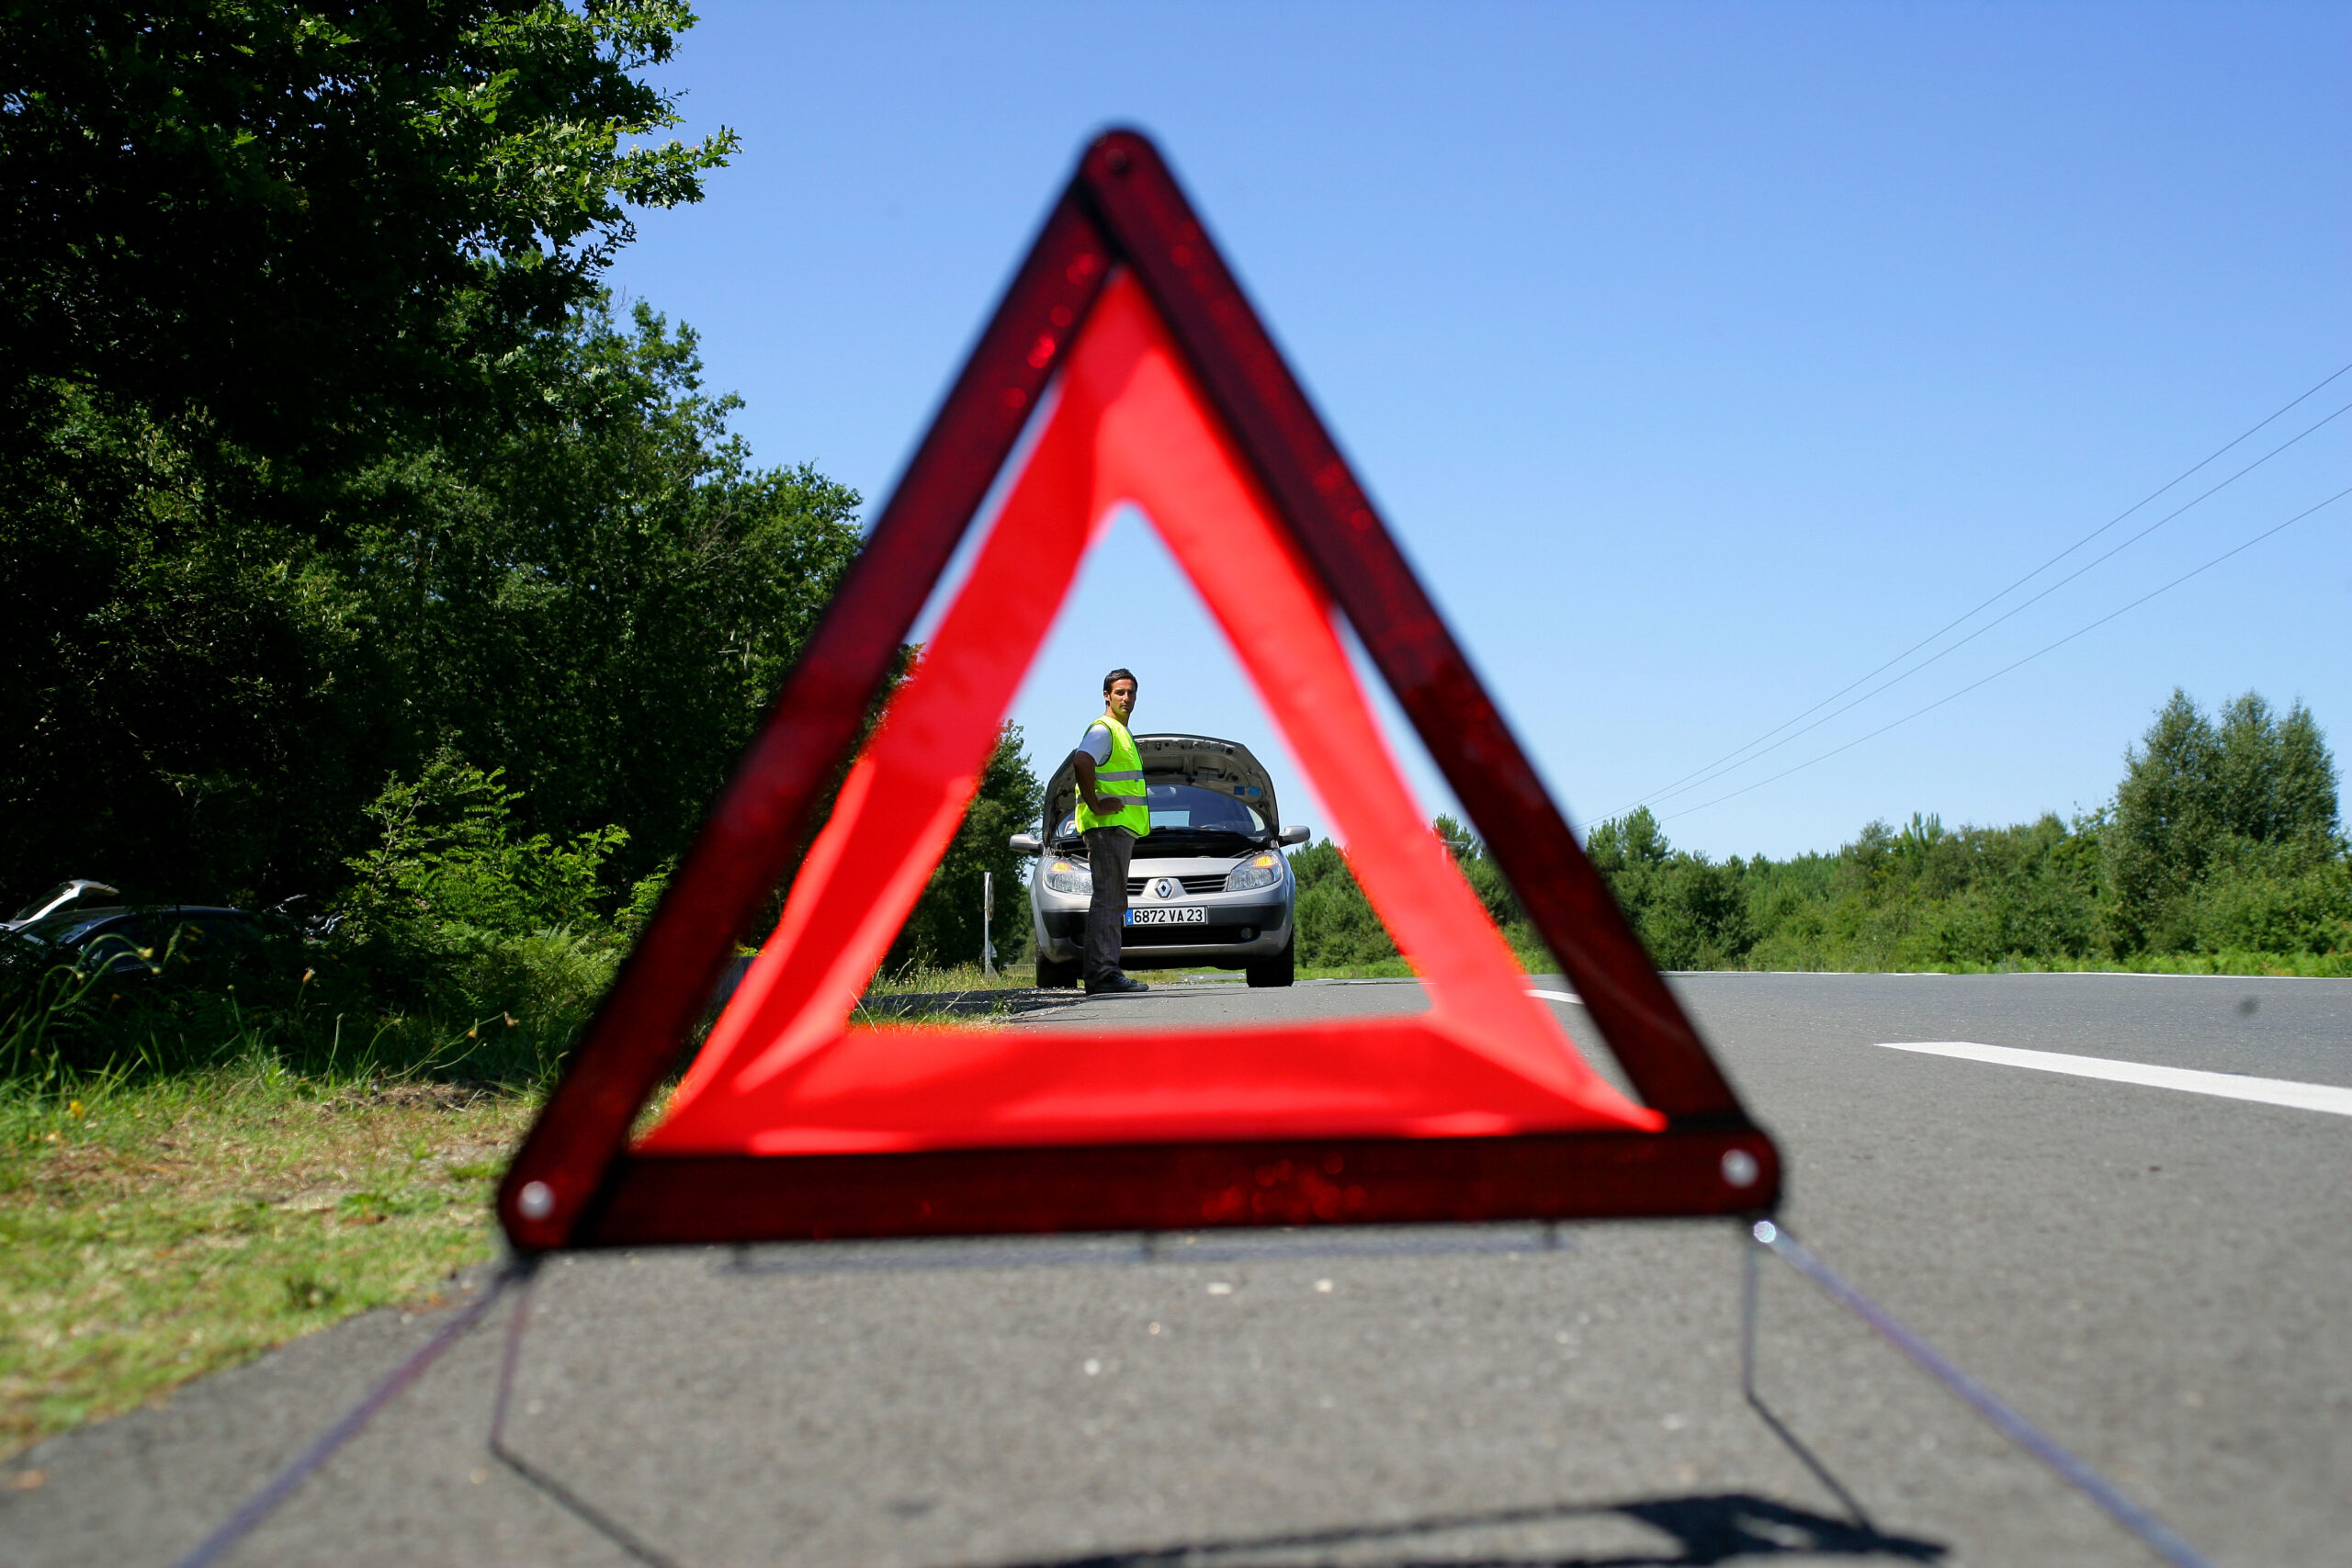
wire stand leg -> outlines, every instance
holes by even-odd
[[[1742,1247],[1741,1381],[1743,1395],[1751,1405],[1758,1403],[1755,1378],[1757,1328],[1759,1306],[1758,1246],[1753,1245],[1751,1235],[1751,1245]]]
[[[517,1294],[508,1325],[487,1445],[489,1451],[503,1466],[637,1561],[652,1568],[677,1568],[673,1560],[508,1448],[505,1442],[505,1427],[524,1337],[527,1328],[532,1294],[527,1278]]]
[[[2176,1568],[2216,1568],[2213,1563],[2153,1514],[1960,1369],[1877,1303],[1831,1269],[1783,1229],[1769,1220],[1755,1222],[1751,1234],[1760,1247],[1770,1249],[1838,1303],[1844,1306],[2036,1460],[2086,1495],[2117,1522]]]
[[[1760,1304],[1759,1258],[1764,1248],[1751,1237],[1742,1247],[1741,1383],[1745,1401],[1781,1442],[1838,1501],[1856,1528],[1875,1536],[1879,1529],[1860,1502],[1826,1465],[1779,1417],[1758,1394],[1756,1382],[1756,1344]]]
[[[177,1562],[175,1568],[208,1568],[277,1508],[318,1468],[469,1332],[505,1289],[515,1281],[528,1266],[510,1262],[493,1277],[481,1295],[455,1316],[251,1497],[227,1520]]]

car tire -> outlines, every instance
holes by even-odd
[[[1074,988],[1080,983],[1081,962],[1078,960],[1060,961],[1040,956],[1036,960],[1036,985],[1042,988]]]
[[[1270,959],[1245,964],[1246,983],[1251,987],[1286,987],[1293,985],[1295,977],[1295,942],[1294,936],[1278,954]]]

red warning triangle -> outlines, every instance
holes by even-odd
[[[1549,800],[1148,141],[1115,131],[1092,147],[501,1189],[500,1215],[518,1247],[797,1237],[1766,1211],[1778,1197],[1776,1152],[1749,1122]],[[1120,504],[1148,516],[1220,623],[1333,816],[1370,902],[1423,979],[1430,1008],[1412,1017],[1221,1030],[848,1028],[849,1013],[964,817],[1001,720],[1094,540]],[[1347,615],[1648,1105],[1628,1101],[1579,1058],[1414,807],[1339,641],[1334,614]],[[1030,418],[1041,427],[963,586],[849,773],[797,877],[782,919],[653,1129],[631,1148],[628,1132],[695,1018],[742,919],[780,873],[930,590]]]

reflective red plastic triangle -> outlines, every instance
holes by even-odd
[[[740,987],[643,1149],[650,1153],[803,1153],[1331,1134],[1376,1135],[1660,1128],[1664,1118],[1632,1104],[1584,1064],[1546,1009],[1528,995],[1515,959],[1417,811],[1347,660],[1328,603],[1210,414],[1140,286],[1121,271],[1067,353],[1046,423],[957,595],[845,781],[836,810],[811,846],[775,934]],[[848,1029],[849,1015],[964,818],[1003,716],[1069,588],[1091,536],[1125,502],[1150,518],[1223,626],[1335,818],[1364,891],[1423,981],[1430,1009],[1413,1020],[1322,1021],[1280,1028],[1092,1031]]]
[[[1254,1224],[1764,1212],[1778,1197],[1777,1151],[1747,1117],[1548,798],[1148,142],[1114,131],[1091,147],[837,597],[500,1189],[500,1214],[517,1247]],[[1001,718],[1057,609],[1091,536],[1118,502],[1137,502],[1195,581],[1335,813],[1369,898],[1424,977],[1431,1010],[1406,1020],[1222,1032],[845,1030],[847,1013],[960,820]],[[1332,628],[1344,613],[1544,934],[1646,1108],[1627,1101],[1577,1058],[1414,811]],[[956,601],[851,773],[801,868],[783,920],[652,1134],[632,1152],[628,1131],[693,1025],[744,916],[781,874],[923,602],[1033,412],[1043,426]]]

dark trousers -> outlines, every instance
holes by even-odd
[[[1093,891],[1087,916],[1081,965],[1082,980],[1091,984],[1121,972],[1121,953],[1128,869],[1136,839],[1123,829],[1104,828],[1084,832]]]

